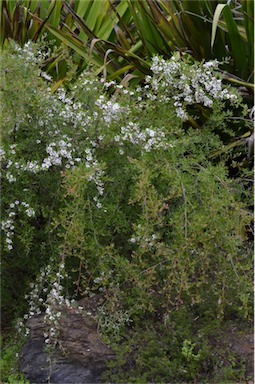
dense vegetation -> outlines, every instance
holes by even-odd
[[[253,301],[252,290],[252,186],[253,182],[252,131],[252,66],[250,57],[244,52],[242,74],[233,49],[228,59],[218,43],[218,55],[213,55],[210,49],[198,51],[187,48],[184,52],[176,48],[185,43],[166,17],[166,12],[186,6],[178,25],[190,25],[181,18],[192,14],[189,2],[116,2],[111,9],[108,2],[53,2],[43,9],[51,13],[41,26],[40,11],[32,30],[25,23],[19,33],[7,27],[16,23],[21,13],[34,18],[33,1],[29,12],[21,4],[2,1],[2,26],[5,36],[2,43],[0,79],[2,144],[1,148],[2,304],[2,325],[4,332],[4,346],[1,366],[5,382],[22,382],[23,378],[10,369],[19,346],[13,328],[24,335],[25,319],[42,311],[50,329],[44,341],[53,346],[57,345],[59,305],[69,305],[84,297],[100,293],[106,298],[96,314],[101,336],[116,352],[117,359],[104,375],[107,382],[236,382],[247,378],[244,361],[226,346],[221,350],[216,342],[219,333],[234,325],[243,333],[252,326]],[[237,3],[225,10],[226,26],[222,20],[221,38],[232,42],[233,23],[249,46],[251,25],[249,2],[243,1],[244,18],[236,21]],[[164,21],[164,31],[178,37],[175,47],[159,38],[161,49],[156,43],[139,45],[138,37],[143,41],[142,29],[149,23],[161,34],[162,23],[156,24],[150,12],[156,17],[158,8]],[[88,25],[99,3],[115,14],[128,36],[124,36],[116,25],[110,29],[107,20],[98,15],[97,32],[87,40]],[[196,1],[192,6],[213,16],[218,2]],[[90,46],[75,51],[77,44],[72,28]],[[120,48],[116,41],[121,35],[123,44],[131,43],[147,51]],[[98,41],[103,49],[95,52],[93,62],[89,61],[89,47],[95,47]],[[57,29],[59,12],[66,12],[67,21]],[[138,32],[133,32],[134,22],[139,23],[138,15],[143,15]],[[51,33],[39,38],[43,28]],[[106,63],[111,52],[118,56]],[[229,85],[230,78],[232,83],[242,85],[240,89]],[[100,34],[103,30],[108,33],[107,41]],[[52,36],[59,37],[55,43],[51,42]],[[14,341],[9,345],[9,333]]]

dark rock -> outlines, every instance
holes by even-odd
[[[49,375],[48,368],[48,354],[44,350],[45,345],[44,340],[36,340],[30,339],[24,346],[22,350],[20,355],[21,369],[27,379],[32,383],[47,383],[47,379]]]
[[[61,308],[62,315],[59,319],[59,331],[57,339],[57,347],[52,352],[48,353],[45,349],[46,346],[44,336],[47,328],[42,315],[38,315],[28,320],[27,325],[30,331],[30,335],[28,340],[23,347],[20,353],[20,367],[25,376],[31,383],[40,384],[47,383],[76,384],[97,383],[101,381],[101,374],[105,369],[107,360],[114,359],[114,355],[110,348],[100,340],[97,330],[97,325],[93,319],[87,315],[87,312],[95,311],[95,303],[91,303],[87,301],[82,303],[83,311],[67,307]]]

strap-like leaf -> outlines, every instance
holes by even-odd
[[[107,77],[107,72],[106,67],[107,63],[106,61],[108,56],[111,52],[115,52],[114,51],[113,49],[108,49],[105,54],[104,61],[104,67],[103,74],[105,81]]]
[[[228,30],[229,39],[230,41],[232,54],[236,64],[237,74],[241,77],[247,79],[247,68],[246,49],[245,42],[241,36],[238,29],[237,24],[233,17],[233,15],[230,8],[228,4],[225,8],[224,6],[223,14]]]
[[[212,28],[211,41],[211,47],[212,49],[215,41],[216,33],[216,32],[218,24],[220,17],[221,14],[223,10],[227,4],[218,4],[215,10],[215,12],[213,18]]]

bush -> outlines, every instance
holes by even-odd
[[[186,314],[190,313],[190,323],[195,317],[201,319],[200,328],[206,322],[220,324],[222,320],[240,318],[250,320],[252,311],[251,248],[247,240],[246,229],[250,226],[251,215],[247,208],[250,191],[243,175],[234,179],[229,178],[224,155],[220,161],[210,160],[210,153],[220,150],[226,135],[235,136],[231,118],[233,111],[243,117],[247,111],[236,91],[223,85],[213,63],[191,64],[185,61],[180,64],[187,77],[180,79],[180,74],[171,77],[172,89],[169,82],[168,63],[157,59],[158,71],[154,68],[155,76],[144,86],[132,91],[122,86],[94,79],[84,73],[68,93],[62,88],[52,95],[46,81],[38,77],[38,65],[30,45],[23,51],[14,46],[3,54],[2,59],[9,71],[1,70],[2,93],[5,97],[2,122],[4,130],[2,170],[3,208],[2,229],[4,233],[3,252],[3,304],[10,318],[13,313],[15,295],[20,313],[25,310],[20,304],[22,295],[31,288],[29,317],[47,308],[46,315],[67,297],[77,299],[97,293],[103,293],[106,301],[98,310],[99,328],[103,338],[115,348],[127,337],[127,351],[133,345],[139,356],[125,379],[132,380],[132,368],[137,369],[142,381],[170,380],[175,372],[175,380],[192,380],[202,372],[207,345],[207,336],[204,343],[193,338],[191,327],[185,336]],[[222,97],[215,98],[200,80],[200,100],[197,87],[192,82],[205,70]],[[190,100],[180,95],[180,87],[185,88],[185,81],[190,88]],[[175,324],[179,313],[181,323],[179,332],[170,329],[171,323]],[[168,331],[172,337],[178,337],[169,353]],[[23,287],[17,296],[16,276]],[[17,70],[18,77],[14,82],[13,71]],[[27,51],[32,61],[27,64]],[[131,339],[127,336],[129,330],[133,331]],[[157,339],[157,333],[163,334],[162,339]],[[177,64],[174,58],[169,66]],[[15,108],[9,109],[15,99]]]
[[[3,336],[1,336],[1,353],[0,364],[1,378],[2,382],[7,383],[13,384],[17,383],[24,384],[30,384],[19,371],[18,362],[18,353],[23,342],[25,338],[17,337],[16,333],[12,332],[12,336],[3,341]]]

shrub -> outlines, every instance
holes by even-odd
[[[37,303],[30,302],[30,316],[46,308],[46,318],[57,322],[57,314],[52,309],[69,297],[76,299],[97,293],[103,293],[106,300],[98,312],[99,330],[106,341],[114,347],[133,329],[133,341],[129,338],[125,348],[129,350],[133,344],[139,352],[135,368],[143,380],[170,380],[175,370],[177,380],[190,380],[196,378],[198,369],[202,373],[207,343],[199,342],[192,337],[192,328],[185,334],[185,314],[190,313],[190,319],[200,318],[196,333],[206,322],[219,324],[224,319],[250,319],[252,306],[251,251],[246,232],[251,220],[251,215],[247,208],[250,189],[245,177],[229,179],[224,155],[220,161],[210,160],[210,154],[221,148],[226,135],[235,135],[231,119],[233,110],[242,117],[248,112],[237,92],[224,86],[212,63],[192,64],[184,61],[180,65],[186,77],[172,76],[170,87],[167,69],[176,62],[154,61],[155,76],[143,87],[132,90],[116,84],[94,79],[84,73],[68,93],[61,89],[53,95],[44,81],[37,78],[38,67],[33,58],[30,65],[31,77],[26,74],[28,70],[26,52],[13,47],[11,53],[6,52],[1,60],[11,61],[11,68],[22,68],[18,82],[20,95],[16,93],[12,73],[2,70],[2,94],[6,95],[2,124],[5,128],[2,169],[4,198],[2,202],[6,212],[2,219],[4,238],[3,276],[6,281],[10,275],[10,267],[24,285],[24,292],[35,275],[39,275],[30,298],[35,298]],[[199,86],[204,98],[197,99],[198,88],[191,81],[204,71],[223,97],[215,98],[201,81]],[[177,337],[175,355],[168,351],[167,333],[172,322],[177,325],[178,313],[182,318]],[[158,331],[162,333],[163,356],[154,353],[161,347],[156,337]],[[9,113],[12,92],[17,96],[15,112]],[[180,86],[185,93],[185,81],[190,88],[190,100],[185,100],[185,95],[180,95]],[[11,296],[7,286],[4,291],[4,305],[8,307]],[[183,122],[179,107],[184,107],[189,119]],[[201,115],[194,114],[193,104],[201,106]],[[50,264],[50,280],[42,267]],[[154,370],[143,364],[147,358]],[[147,324],[148,330],[140,331],[143,324]],[[16,288],[13,277],[9,283]],[[139,345],[146,345],[142,353]],[[44,290],[45,281],[49,289]]]
[[[56,250],[55,245],[59,242],[52,232],[51,221],[52,213],[58,210],[61,205],[64,196],[61,185],[61,170],[74,164],[73,150],[70,146],[71,137],[67,135],[68,131],[73,133],[72,119],[61,100],[61,95],[52,95],[49,86],[49,80],[45,81],[46,76],[39,68],[41,57],[37,47],[28,42],[23,49],[14,44],[9,45],[9,50],[2,52],[1,61],[1,123],[2,140],[1,155],[1,174],[2,196],[1,202],[2,222],[2,289],[3,323],[11,321],[13,317],[13,311],[24,311],[25,302],[22,300],[30,282],[34,279],[40,268],[46,265],[51,257],[56,258]],[[16,288],[19,280],[19,289]]]

